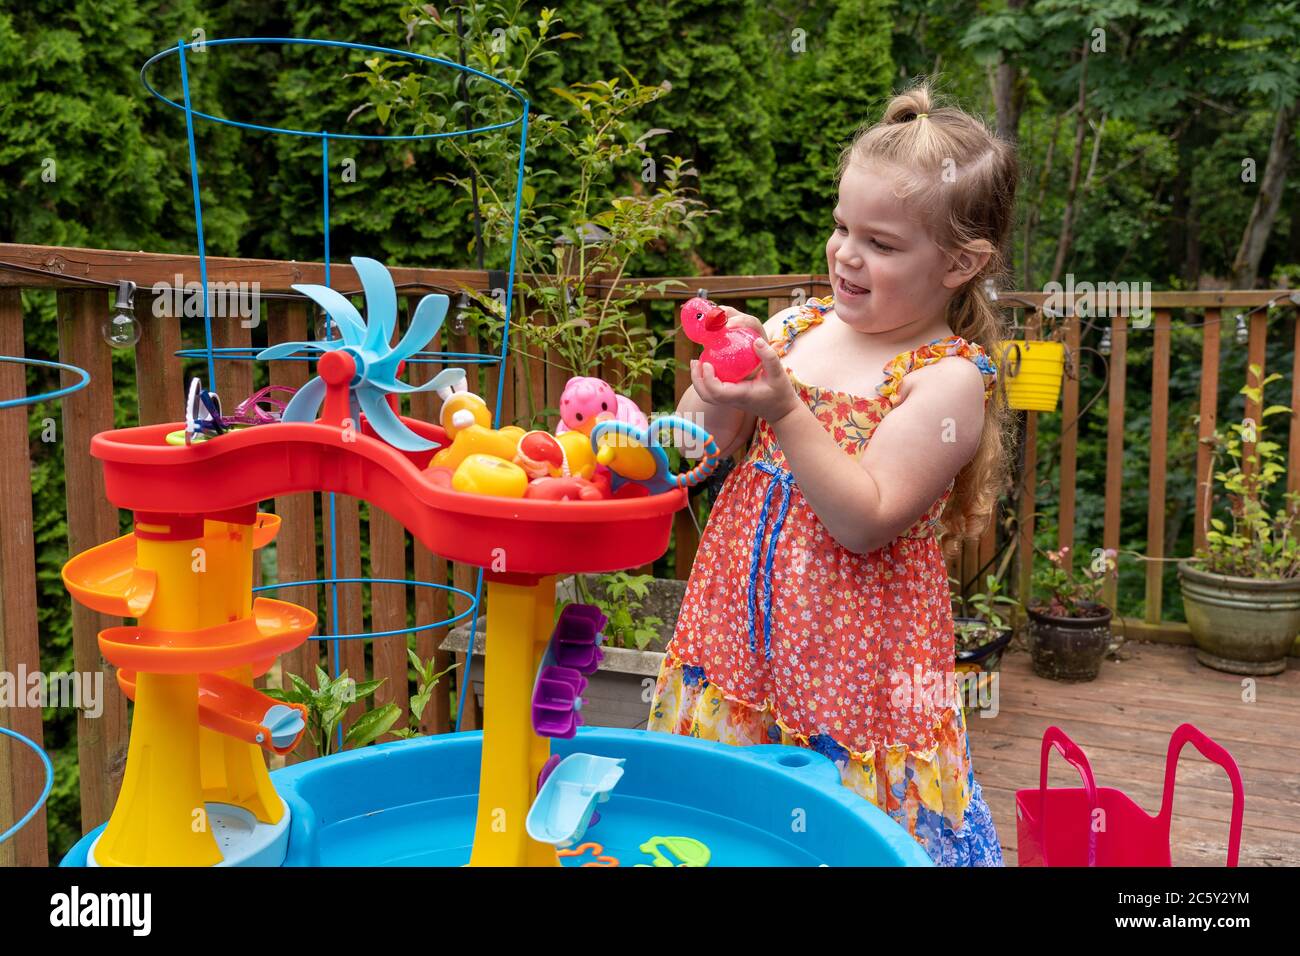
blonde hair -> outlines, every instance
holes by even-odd
[[[956,107],[938,104],[930,83],[924,80],[890,100],[879,123],[861,128],[840,156],[836,177],[837,185],[849,165],[885,165],[898,174],[898,197],[926,211],[925,220],[931,238],[948,253],[968,247],[991,250],[989,261],[949,300],[947,321],[954,334],[981,346],[994,362],[998,360],[998,342],[1009,337],[1004,314],[989,301],[982,289],[985,278],[998,278],[1007,269],[1001,251],[1012,229],[1019,169],[1015,147],[995,134],[980,119]],[[958,474],[937,528],[945,557],[955,557],[963,539],[977,538],[986,530],[1009,475],[1012,417],[999,387],[987,407],[979,447],[974,457]]]

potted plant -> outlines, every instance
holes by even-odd
[[[955,638],[955,661],[957,670],[981,672],[992,672],[998,669],[1002,654],[1012,638],[1013,629],[1000,612],[1010,613],[1010,608],[1021,607],[1020,602],[1002,593],[1002,581],[993,573],[986,576],[984,592],[967,595],[960,594],[960,582],[955,578],[949,578],[953,588],[953,615]]]
[[[954,671],[960,675],[959,689],[964,710],[969,712],[977,701],[980,708],[986,707],[990,699],[992,674],[999,670],[1001,658],[1013,635],[1012,623],[1001,615],[1021,603],[1001,592],[1002,582],[997,574],[986,575],[985,591],[969,595],[962,594],[959,580],[951,576],[955,646]]]
[[[608,574],[575,576],[557,582],[557,618],[564,605],[573,601],[597,605],[608,618],[602,649],[603,658],[596,673],[589,678],[582,714],[585,725],[642,729],[646,724],[655,681],[664,658],[663,649],[674,632],[687,582],[619,572]],[[480,706],[484,706],[484,655],[491,651],[486,642],[485,615],[480,615],[476,622],[475,650],[469,671]],[[465,654],[470,631],[467,625],[451,630],[440,649]]]
[[[1034,670],[1039,676],[1068,682],[1093,680],[1098,676],[1102,659],[1110,648],[1112,611],[1100,602],[1100,591],[1107,581],[1117,576],[1117,552],[1113,549],[1095,549],[1092,559],[1082,571],[1076,573],[1071,560],[1071,548],[1067,546],[1057,551],[1046,551],[1049,565],[1035,571],[1032,583],[1036,595],[1027,608],[1029,642]]]
[[[1297,538],[1297,510],[1300,506],[1300,494],[1290,492],[1277,496],[1273,488],[1286,471],[1278,444],[1264,438],[1265,425],[1248,420],[1230,425],[1226,436],[1218,431],[1205,440],[1214,447],[1213,477],[1226,494],[1229,518],[1211,518],[1205,534],[1206,545],[1192,558],[1179,562],[1178,570],[1187,621],[1201,664],[1231,673],[1266,675],[1282,672],[1300,626],[1300,542]],[[1248,385],[1240,390],[1252,402],[1262,406],[1264,386],[1282,377],[1273,373],[1256,386]],[[1264,408],[1260,419],[1292,411],[1287,406],[1275,405]],[[1260,366],[1251,365],[1251,380],[1260,379]],[[1230,466],[1218,471],[1218,464],[1225,454]],[[1275,511],[1269,507],[1279,496],[1284,504]]]

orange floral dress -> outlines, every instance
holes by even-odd
[[[901,537],[867,554],[853,553],[835,542],[798,489],[769,423],[759,419],[745,462],[725,480],[700,543],[677,626],[656,684],[648,728],[741,745],[785,742],[817,750],[837,763],[843,783],[904,825],[938,864],[1001,865],[999,842],[973,773],[961,704],[952,693],[954,638],[948,572],[934,529],[953,485]],[[803,383],[787,368],[799,396],[849,456],[863,454],[875,428],[896,402],[905,374],[949,356],[967,357],[984,371],[987,404],[998,370],[979,346],[952,335],[901,354],[887,364],[875,397],[862,397]],[[788,319],[773,344],[779,356],[787,354],[798,335],[820,323],[834,302],[815,298]]]

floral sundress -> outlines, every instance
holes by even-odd
[[[962,707],[950,692],[954,661],[954,636],[947,568],[934,530],[953,486],[899,538],[865,555],[837,544],[802,496],[768,422],[759,419],[745,461],[724,482],[699,545],[677,626],[656,684],[647,728],[739,745],[782,743],[815,749],[836,763],[843,783],[901,823],[940,865],[1002,865],[998,839],[973,771]],[[878,422],[896,405],[903,376],[950,355],[968,358],[984,372],[986,405],[993,392],[998,370],[978,345],[951,335],[897,356],[887,364],[875,397],[863,397],[803,383],[787,368],[798,394],[847,455],[862,455]],[[787,354],[798,335],[820,323],[833,306],[833,297],[812,300],[786,320],[773,345],[779,356]]]

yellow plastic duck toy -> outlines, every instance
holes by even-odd
[[[521,440],[525,434],[525,430],[517,426],[507,426],[498,430],[475,423],[458,431],[449,447],[437,451],[431,460],[430,467],[445,467],[456,469],[472,454],[489,455],[511,462],[515,457]]]
[[[589,437],[581,431],[567,431],[555,436],[563,448],[568,465],[569,474],[589,480],[593,478],[597,464],[596,456],[592,449]]]
[[[484,399],[475,393],[468,391],[467,379],[464,375],[450,385],[435,390],[444,403],[439,414],[439,422],[450,439],[454,440],[459,432],[476,424],[486,429],[492,429],[492,414]]]
[[[527,491],[529,479],[522,467],[502,458],[487,454],[470,454],[457,466],[452,478],[452,488],[458,491],[493,496],[522,498]]]

